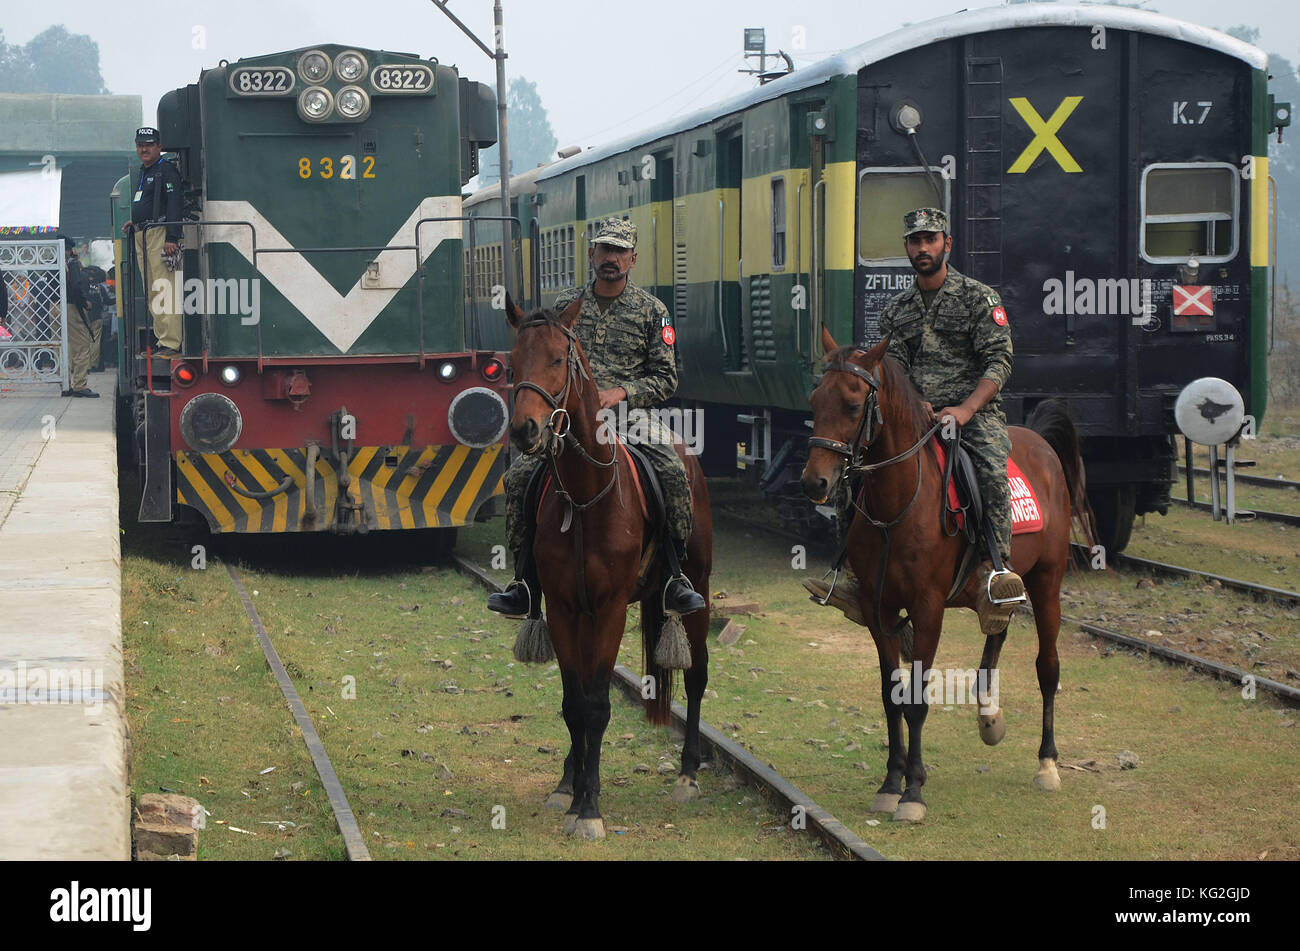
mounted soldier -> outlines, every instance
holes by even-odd
[[[627,278],[636,261],[637,229],[631,222],[613,216],[602,221],[588,251],[592,279],[583,287],[562,292],[553,309],[560,313],[580,298],[580,311],[574,331],[588,359],[603,410],[612,410],[625,399],[631,410],[651,411],[676,392],[677,376],[667,311],[663,303]],[[664,610],[672,614],[689,614],[708,606],[680,570],[692,525],[691,495],[685,468],[673,445],[673,434],[650,414],[648,419],[631,428],[627,436],[651,462],[662,488],[665,528],[672,545],[664,545],[665,572]],[[530,488],[542,457],[520,455],[505,475],[507,547],[515,554],[515,577],[504,593],[490,595],[488,609],[510,617],[540,616],[540,586],[533,557],[532,535],[537,497]]]

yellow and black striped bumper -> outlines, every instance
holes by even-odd
[[[257,449],[208,454],[185,451],[176,453],[177,501],[202,512],[213,532],[270,533],[337,530],[338,476],[326,450],[316,462],[314,488],[316,518],[306,517],[306,449]],[[509,461],[504,446],[500,444],[477,450],[461,445],[414,447],[358,447],[348,463],[348,500],[368,530],[457,527],[468,524],[483,501],[503,491],[502,479]],[[237,492],[236,487],[250,493],[275,493],[257,500]],[[286,490],[274,492],[288,477]]]

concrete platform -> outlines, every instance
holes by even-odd
[[[125,718],[121,637],[121,584],[113,372],[91,374],[90,385],[100,399],[62,398],[57,386],[0,384],[0,859],[130,859],[128,732]]]

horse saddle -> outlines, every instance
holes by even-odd
[[[977,476],[969,454],[958,438],[952,442],[939,437],[930,442],[943,476],[942,483],[944,502],[942,520],[946,531],[951,517],[971,546],[978,542],[978,529],[983,517],[983,504]]]

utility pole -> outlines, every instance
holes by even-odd
[[[498,140],[502,217],[511,217],[509,179],[510,168],[508,150],[505,62],[507,55],[504,50],[503,21],[501,0],[494,0],[494,25],[495,51],[490,49],[458,18],[448,9],[450,0],[430,0],[490,58],[495,59],[498,106]],[[507,290],[512,289],[514,265],[511,222],[503,222],[503,277]]]

